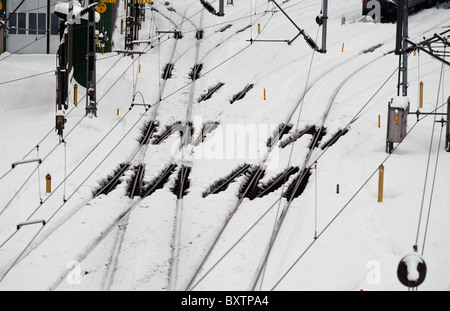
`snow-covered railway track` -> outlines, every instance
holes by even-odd
[[[254,276],[253,282],[250,286],[254,291],[259,283],[263,274],[264,269],[272,247],[276,240],[289,208],[294,198],[287,197],[287,202],[284,206],[280,215],[276,222],[273,234],[268,240],[264,254],[261,258],[255,260],[255,262],[259,262],[260,264]],[[201,273],[201,269],[205,270],[204,266],[214,247],[219,241],[224,233],[225,228],[229,224],[236,213],[237,209],[242,202],[240,199],[239,202],[224,223],[210,245],[208,250],[187,286],[187,290],[195,288],[206,275]],[[324,126],[336,97],[344,86],[367,67],[372,64],[380,60],[388,54],[386,54],[371,60],[361,66],[345,77],[331,95],[321,120],[318,120],[317,125],[319,133],[324,130]],[[323,153],[327,151],[328,147],[325,147],[324,150],[310,149],[305,158],[302,167],[299,171],[298,176],[291,185],[295,185],[294,194],[299,187],[307,176],[307,172],[312,168],[317,159],[321,157]],[[301,99],[321,80],[326,77],[332,72],[342,66],[347,65],[354,60],[348,60],[335,66],[329,71],[320,76],[320,78],[312,82]],[[264,161],[253,176],[259,176],[264,165]],[[289,170],[274,182],[278,182],[285,176],[290,176],[291,171]],[[269,210],[279,203],[281,196],[277,201],[272,204]],[[413,33],[418,27],[411,27]],[[206,273],[210,272],[218,262],[210,269]],[[292,118],[288,122],[295,122]],[[313,137],[314,141],[319,135]],[[382,44],[390,41],[385,40]],[[224,257],[229,253],[226,251]],[[298,104],[294,110],[298,109]],[[249,184],[253,183],[252,179]],[[338,137],[332,140],[338,139]]]
[[[102,194],[102,190],[110,191],[106,188],[114,189],[120,182],[120,177],[124,175],[128,171],[132,170],[136,167],[142,175],[144,166],[140,166],[145,156],[149,140],[156,128],[149,126],[148,130],[138,148],[131,152],[132,154],[123,169],[119,171],[109,184],[102,189],[93,197],[91,199],[85,200],[76,208],[57,222],[45,230],[39,236],[37,239],[33,239],[33,243],[29,246],[21,257],[17,259],[16,264],[28,256],[43,243],[45,243],[50,236],[59,229],[81,210],[84,206],[89,205],[100,195]],[[130,204],[123,215],[119,215],[118,219],[109,226],[105,228],[106,232],[110,232],[114,228],[118,227],[122,224],[125,223],[130,211],[133,209],[136,204]],[[77,256],[77,260],[83,260],[104,238],[100,238],[92,244],[88,243],[89,246],[83,255]],[[1,269],[0,275],[4,276],[4,273],[9,271],[8,267],[11,266],[11,262],[7,262]],[[152,123],[154,123],[159,106],[159,101],[157,106],[151,111],[152,117]],[[60,277],[51,289],[56,288],[65,277]],[[176,48],[176,41],[172,50],[172,58],[174,57]],[[160,88],[160,99],[162,96],[165,85]]]
[[[164,219],[167,223],[174,224],[173,228],[169,228],[163,233],[169,236],[169,230],[173,233],[169,242],[165,246],[166,249],[171,249],[172,253],[167,258],[166,262],[171,264],[170,268],[168,264],[163,267],[159,267],[158,269],[167,275],[170,274],[167,289],[171,290],[175,290],[180,287],[177,283],[181,279],[182,275],[181,274],[179,279],[177,275],[179,271],[186,274],[186,270],[182,271],[183,270],[178,271],[178,266],[181,269],[187,266],[179,266],[177,262],[178,259],[183,260],[180,256],[180,254],[184,254],[182,249],[188,249],[185,255],[189,255],[189,245],[186,243],[192,243],[192,240],[196,234],[187,234],[188,238],[180,239],[181,227],[184,223],[184,227],[190,220],[189,210],[184,216],[187,220],[182,221],[183,211],[183,205],[184,201],[189,209],[193,206],[189,205],[192,196],[187,197],[183,202],[183,195],[184,191],[188,186],[185,184],[189,182],[188,177],[191,167],[187,165],[180,165],[185,163],[183,160],[187,159],[181,156],[181,162],[179,156],[174,156],[171,152],[172,158],[169,162],[170,166],[161,174],[160,179],[165,180],[175,172],[179,174],[178,180],[174,176],[171,181],[177,180],[180,184],[175,192],[172,188],[171,192],[176,195],[171,197],[176,198],[176,202],[174,201],[172,205],[169,199],[168,201],[168,196],[164,196],[162,201],[158,201],[158,198],[161,199],[160,192],[151,195],[148,201],[143,200],[147,198],[144,192],[139,192],[138,190],[141,178],[137,178],[133,180],[133,175],[140,176],[142,177],[143,168],[145,164],[149,164],[150,160],[145,157],[146,150],[145,146],[151,144],[153,135],[155,133],[155,129],[151,130],[152,125],[156,124],[156,112],[149,124],[149,128],[143,135],[143,143],[140,143],[140,147],[136,149],[136,157],[132,158],[130,163],[127,163],[128,166],[123,169],[115,178],[111,188],[115,188],[114,182],[117,182],[124,173],[127,172],[126,180],[130,187],[129,194],[130,198],[126,198],[124,194],[123,187],[117,190],[122,190],[121,198],[120,199],[123,206],[123,210],[116,214],[114,221],[110,221],[106,226],[101,218],[98,225],[102,228],[97,235],[91,235],[96,239],[95,241],[91,240],[83,246],[83,251],[76,253],[76,259],[80,260],[84,263],[89,261],[87,257],[93,252],[99,252],[101,242],[107,240],[114,241],[105,253],[109,256],[108,262],[110,262],[110,266],[106,274],[99,270],[97,274],[100,275],[104,274],[104,289],[119,288],[124,284],[115,283],[113,279],[120,280],[125,273],[126,268],[124,266],[127,261],[123,261],[120,266],[115,264],[121,262],[121,258],[125,258],[121,252],[122,246],[126,244],[129,246],[134,243],[130,239],[126,240],[127,236],[133,239],[141,234],[135,228],[131,234],[129,230],[125,230],[129,222],[130,224],[129,228],[133,228],[135,224],[141,225],[141,230],[143,221],[140,223],[136,223],[136,218],[140,217],[135,215],[145,215],[157,218],[161,216],[153,213],[155,212],[148,212],[145,214],[141,212],[147,207],[151,207],[153,209],[156,202],[158,206],[160,202],[164,202],[169,207],[170,211],[166,216],[170,216]],[[306,147],[305,150],[306,156],[296,157],[295,162],[297,166],[290,168],[285,172],[271,184],[270,183],[266,189],[265,187],[265,192],[259,192],[259,182],[264,174],[264,167],[267,157],[270,157],[275,147],[280,140],[281,133],[285,133],[286,132],[291,133],[288,128],[288,123],[295,123],[295,113],[298,109],[300,103],[306,94],[310,94],[308,92],[318,86],[317,82],[323,82],[322,77],[316,78],[317,80],[310,84],[308,88],[299,101],[296,106],[292,105],[293,110],[292,111],[291,117],[281,128],[279,136],[270,142],[270,146],[268,145],[267,153],[268,155],[261,165],[252,167],[243,168],[231,177],[235,178],[235,175],[240,175],[244,171],[248,171],[252,168],[252,175],[246,179],[243,180],[247,185],[242,194],[241,192],[238,200],[242,200],[238,205],[240,211],[235,211],[228,221],[230,223],[234,223],[238,222],[243,225],[242,216],[242,210],[249,206],[256,209],[257,206],[253,206],[251,201],[253,200],[243,202],[243,199],[250,197],[252,198],[256,196],[257,198],[279,190],[281,185],[293,185],[294,188],[298,188],[296,184],[301,183],[305,180],[307,170],[310,169],[312,164],[314,164],[317,159],[320,158],[324,151],[317,148],[319,143],[322,143],[320,137],[327,127],[336,126],[336,122],[330,122],[334,125],[325,124],[329,117],[330,113],[334,106],[334,101],[345,85],[362,71],[364,68],[357,68],[352,65],[350,70],[355,70],[349,75],[344,77],[343,81],[341,76],[338,79],[342,81],[335,90],[326,90],[331,93],[321,97],[325,99],[329,96],[328,106],[324,103],[320,106],[326,108],[322,111],[320,111],[320,115],[315,114],[312,116],[307,118],[306,122],[314,124],[313,125],[305,124],[314,128],[314,134],[309,133],[312,137],[309,152],[306,152]],[[178,117],[175,119],[178,120],[183,119],[184,123],[179,122],[184,125],[185,130],[182,132],[185,133],[189,132],[188,128],[191,121],[190,115],[193,113],[192,109],[193,95],[195,91],[195,82],[197,78],[194,78],[192,82],[184,87],[191,86],[191,90],[189,93],[189,102],[186,101],[187,91],[176,99],[182,99],[183,101],[174,101],[174,106],[182,107],[182,111],[186,113],[186,117],[185,119]],[[280,217],[280,221],[276,224],[274,236],[271,237],[269,242],[266,246],[264,238],[258,239],[257,243],[262,245],[260,249],[266,248],[270,249],[275,242],[278,241],[278,231],[280,230],[285,218],[287,218],[287,211],[291,202],[291,198],[284,196],[284,198],[279,198],[275,204],[279,202],[285,204]],[[266,258],[270,255],[270,250],[264,250],[264,255],[260,256],[262,252],[251,256],[251,258],[256,257],[260,258],[263,257],[261,265],[257,267],[254,277],[253,289],[259,284],[258,282],[264,277],[261,277],[261,269],[265,268]],[[162,147],[154,146],[149,154],[151,154],[155,151],[160,154],[164,153],[165,154],[170,143],[167,143]],[[175,141],[181,146],[178,149],[178,154],[182,154],[181,150],[185,147],[189,147],[189,140],[184,137],[179,141]],[[217,246],[213,252],[216,255],[225,247],[223,241],[219,241]],[[161,155],[159,158],[151,161],[160,167],[167,158],[162,159]],[[198,48],[197,48],[195,57],[194,68],[201,62],[199,57]],[[100,200],[106,200],[111,198],[111,196],[118,195],[120,191],[115,191],[115,193],[111,195],[101,196]],[[226,228],[221,237],[229,238],[228,234],[231,226],[226,226]],[[59,289],[59,285],[64,278],[60,278],[50,289]],[[333,64],[333,69],[339,70],[340,66],[348,65],[350,63],[344,62],[338,65]],[[171,62],[176,63],[181,57],[181,56],[176,60],[175,50],[171,55]],[[294,132],[292,140],[285,145],[290,147],[290,144],[296,141],[298,137],[294,137],[298,132]],[[201,274],[209,268],[208,266],[204,267],[198,276],[203,278],[205,274]],[[171,131],[167,131],[167,135],[164,135],[160,142],[171,136]],[[122,269],[121,274],[115,278],[116,268]],[[131,213],[131,210],[136,210],[137,205],[141,207],[138,213]],[[164,183],[161,183],[156,182],[156,185],[151,185],[152,188],[158,188],[158,186],[162,184],[164,187]],[[84,219],[74,217],[74,221],[70,221],[68,224],[79,221]],[[144,272],[143,274],[148,280],[152,274]],[[214,50],[214,48],[203,55],[203,59]],[[204,230],[208,225],[199,225],[200,230]],[[198,208],[193,208],[193,212],[203,212]],[[149,243],[144,243],[142,238],[140,241],[142,245],[149,245]],[[193,76],[197,77],[196,68],[193,71]],[[160,92],[159,96],[161,100],[161,96],[163,88],[159,88]],[[221,192],[222,186],[218,186],[217,192]],[[89,204],[93,203],[94,205],[96,200],[87,201]],[[209,258],[207,261],[208,265],[214,258]],[[164,190],[167,194],[170,194],[166,186]],[[305,143],[305,139],[301,139],[302,143],[301,148]],[[83,253],[88,255],[84,257],[78,255]],[[210,238],[210,234],[205,235],[206,239]],[[245,104],[241,102],[233,106],[233,108],[240,104]],[[168,119],[161,118],[168,124]],[[135,199],[134,196],[139,196],[143,198]],[[157,108],[158,107],[153,107],[152,114]],[[122,187],[125,183],[123,177],[122,179]],[[180,70],[179,73],[184,73],[186,70]],[[183,235],[188,229],[184,228],[183,231]],[[187,50],[182,54],[185,55],[189,52]],[[170,140],[173,141],[176,137],[171,137]],[[33,253],[33,257],[40,256]],[[67,234],[70,228],[64,231]],[[372,57],[368,57],[369,61],[373,59]],[[298,126],[295,130],[301,130]],[[319,147],[323,147],[327,144],[323,144]],[[213,190],[211,194],[213,194],[217,191]],[[86,212],[87,209],[83,209],[83,213]],[[155,222],[151,223],[155,228]],[[196,189],[199,189],[198,185],[196,184]],[[275,198],[272,194],[271,200]],[[347,114],[344,118],[350,117]],[[303,132],[308,132],[306,128]],[[241,210],[240,205],[244,205]],[[194,261],[198,259],[196,255]],[[198,278],[193,280],[198,282]],[[32,248],[37,245],[34,243]],[[197,283],[192,286],[195,288]],[[166,83],[169,85],[172,83],[168,82]],[[185,110],[185,106],[187,102],[187,107]],[[129,207],[131,202],[133,206]],[[84,239],[78,239],[82,242]],[[197,41],[196,46],[200,43]],[[231,209],[232,206],[226,207]],[[76,212],[71,215],[75,216]],[[360,57],[358,61],[362,61]],[[327,71],[324,75],[328,75]],[[293,100],[291,104],[295,104]],[[200,168],[203,164],[199,164]],[[81,207],[77,210],[81,211]],[[130,221],[130,216],[132,217],[131,222]],[[114,237],[112,233],[116,233]],[[191,241],[187,240],[191,237]],[[52,279],[51,275],[48,279]],[[356,63],[361,65],[361,62]],[[210,116],[215,114],[210,113]],[[300,145],[297,142],[297,147]],[[153,169],[152,174],[155,170],[157,169]],[[197,191],[194,196],[198,194]],[[221,218],[218,222],[223,220]],[[155,252],[157,248],[155,245]],[[233,264],[238,262],[236,260]],[[377,61],[376,58],[373,62]],[[199,222],[196,218],[195,221]],[[61,224],[60,228],[63,229]],[[133,283],[129,282],[128,285]],[[306,60],[306,57],[302,58]],[[250,94],[251,97],[254,94]],[[180,105],[181,102],[184,105]],[[132,172],[133,169],[136,172]],[[147,187],[145,190],[149,190]],[[150,190],[148,193],[152,193]],[[263,201],[259,201],[260,204]],[[269,201],[265,201],[265,202],[269,203]],[[174,208],[175,204],[177,208]],[[213,229],[213,226],[209,227]],[[194,247],[190,248],[194,250]],[[40,253],[40,249],[39,251],[36,253]],[[130,255],[129,251],[127,255]],[[198,257],[202,255],[200,253]],[[160,287],[164,289],[166,287]],[[134,219],[134,225],[133,222],[133,217]],[[204,241],[198,242],[203,243]],[[210,256],[213,257],[217,257],[217,256]],[[44,243],[48,241],[43,241]],[[92,258],[96,256],[91,256]],[[112,226],[108,225],[112,224]],[[149,239],[150,235],[148,235]],[[152,241],[153,237],[151,237]]]
[[[196,268],[187,285],[185,290],[190,290],[197,285],[196,280],[201,278],[201,273],[205,265],[212,253],[224,234],[228,226],[237,213],[245,198],[255,189],[258,182],[264,173],[267,160],[269,159],[271,154],[278,145],[285,128],[282,128],[274,138],[267,151],[265,158],[247,180],[245,181],[247,186],[240,195],[236,204],[215,235],[207,251]],[[385,54],[373,60],[369,61],[360,67],[345,78],[333,92],[323,113],[321,119],[317,121],[316,132],[312,138],[310,146],[314,146],[318,145],[321,134],[324,129],[327,118],[338,94],[348,81],[369,65],[383,58]],[[308,175],[308,173],[315,161],[314,155],[316,154],[318,148],[309,148],[299,172],[293,175],[295,185],[292,198],[288,198],[288,202],[284,208],[278,221],[276,226],[281,226],[288,209],[294,198],[295,193]],[[306,95],[317,85],[322,81],[327,79],[329,75],[352,62],[355,59],[349,59],[336,65],[326,73],[322,74],[307,87],[306,90],[297,103],[284,124],[297,123],[296,114]],[[273,182],[278,184],[282,179],[288,187],[290,182],[282,176]],[[271,245],[275,242],[277,234],[271,238]],[[291,176],[292,170],[286,170],[286,176]],[[258,268],[257,276],[257,281],[262,270]],[[282,199],[280,198],[271,206],[273,207]],[[269,254],[271,248],[269,246]]]
[[[103,287],[104,290],[108,290],[113,287],[114,275],[116,272],[118,259],[120,255],[120,250],[124,242],[125,232],[128,225],[132,209],[129,211],[117,226],[117,230],[119,230],[119,234],[117,234],[109,265],[107,275]],[[177,201],[174,230],[174,241],[172,244],[176,243],[177,231],[177,221],[181,203],[177,202],[183,199],[182,198],[184,179],[186,174],[181,167],[183,179],[181,182],[180,193]],[[170,57],[169,64],[176,64],[174,60],[179,38],[175,38],[175,43]],[[148,132],[144,134],[145,140],[147,147],[154,132],[154,127],[149,126],[147,131],[153,131],[150,133]],[[151,112],[150,124],[155,124],[157,116],[157,112],[160,105],[158,103],[156,108]],[[163,98],[164,92],[168,80],[166,77],[161,85],[160,92],[160,99]],[[137,208],[148,195],[141,192],[139,198],[135,205]],[[175,11],[175,13],[181,17],[182,21],[180,27],[187,20],[186,15],[187,11],[182,15]],[[170,289],[175,282],[174,278],[170,275],[168,278],[169,282],[167,288]],[[175,161],[172,161],[169,167],[170,169],[165,174],[172,171],[176,165]],[[143,170],[137,173],[136,176],[141,172],[141,178],[136,178],[135,182],[142,183]],[[144,167],[145,155],[140,157],[140,167]],[[174,255],[172,255],[171,264],[172,268],[176,263],[174,259]],[[131,191],[133,196],[135,184]],[[178,57],[177,62],[184,54],[183,52],[182,56]],[[175,25],[176,24],[171,20],[169,21]],[[193,25],[195,24],[191,21],[188,21]],[[157,182],[156,186],[160,186]],[[173,249],[177,249],[174,245]],[[177,29],[178,25],[174,27]],[[168,176],[162,176],[165,178]]]

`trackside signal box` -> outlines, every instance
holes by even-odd
[[[396,97],[389,102],[388,120],[387,137],[387,152],[391,154],[393,147],[393,143],[402,143],[407,134],[407,120],[410,108],[410,103],[408,97]]]

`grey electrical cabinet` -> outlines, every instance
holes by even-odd
[[[410,106],[408,97],[398,97],[391,100],[389,104],[388,119],[387,139],[388,153],[392,152],[393,143],[402,143],[407,134],[407,120],[409,112]]]

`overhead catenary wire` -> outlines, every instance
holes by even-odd
[[[426,169],[425,176],[421,202],[420,206],[416,237],[414,246],[414,250],[417,251],[418,244],[420,231],[421,227],[422,217],[425,200],[426,193],[428,182],[429,172],[432,152],[434,139],[436,122],[437,120],[437,115],[434,115],[434,119],[430,141]],[[438,93],[436,101],[436,111],[439,102],[442,82],[443,78],[445,64],[441,64],[441,70],[440,77],[438,87]],[[435,169],[433,180],[433,187],[431,192],[433,192],[434,187],[434,183],[437,171]],[[431,207],[431,197],[430,199],[430,209]],[[441,129],[441,137],[442,135],[442,127]],[[439,141],[439,147],[440,145],[440,139]]]
[[[210,247],[202,261],[190,279],[186,287],[185,286],[186,290],[191,290],[201,268],[204,264],[214,248],[218,238],[223,233],[225,229],[228,225],[230,218],[228,218],[220,229],[216,238]],[[250,43],[240,50],[218,65],[207,72],[202,76],[204,76],[217,68],[231,59],[237,56],[243,52],[247,49],[253,45]],[[234,211],[230,215],[234,214],[244,198],[245,198],[245,195],[249,190],[251,183],[253,183],[257,175],[254,175],[251,180],[248,187],[245,189],[244,193],[236,205]],[[267,25],[270,21],[273,16],[272,15],[262,30],[261,34]],[[218,118],[222,112],[217,116]]]
[[[55,72],[55,70],[50,70],[44,72],[38,73],[31,75],[18,78],[6,81],[4,81],[0,82],[0,85],[11,84],[9,83],[19,82],[24,80],[41,76],[52,73],[53,75]],[[115,54],[111,56],[107,56],[99,59],[96,61],[101,61],[112,57],[116,57],[119,56]],[[101,79],[101,78],[97,81],[99,82]],[[103,79],[103,76],[102,77]]]
[[[347,130],[353,122],[358,118],[358,116],[367,106],[375,97],[388,82],[396,72],[399,69],[396,69],[383,84],[368,101],[360,110],[357,114],[346,127]],[[216,245],[217,237],[210,249],[204,257],[204,258],[197,269],[194,275],[186,288],[189,290],[198,274],[200,269],[201,269],[208,257],[209,257],[213,247],[214,247],[215,243]],[[317,161],[328,149],[328,147],[323,150],[323,151],[321,155],[315,160]],[[219,237],[221,235],[224,229],[224,228],[222,228],[219,233]],[[342,131],[338,136],[338,137],[342,135],[346,131]],[[229,220],[228,221],[228,218],[226,222],[224,226],[225,228],[227,224]],[[231,215],[234,214],[234,210],[231,214]]]
[[[282,216],[286,213],[284,210],[280,213],[281,209],[281,199],[285,194],[285,183],[284,183],[280,194],[280,198],[271,236],[267,249],[266,254],[263,260],[262,266],[260,266],[255,280],[252,289],[254,290],[256,287],[258,282],[262,285],[264,277],[264,272],[266,268],[270,255],[281,225]],[[303,94],[307,95],[306,94],[308,87],[315,56],[316,50],[313,50],[312,53],[304,89]],[[299,109],[299,113],[296,122],[296,129],[299,129],[300,121],[306,96],[303,96],[300,105]],[[290,152],[286,169],[290,167],[295,143],[295,141],[291,146]],[[316,38],[316,42],[319,34],[320,27],[318,27]],[[298,184],[302,180],[304,176],[301,176],[298,180]],[[315,139],[318,139],[319,135],[317,135]],[[315,141],[313,145],[317,144]],[[297,192],[295,188],[294,193]],[[306,173],[306,170],[303,171]],[[303,175],[302,173],[299,174]]]
[[[39,141],[35,146],[36,147],[31,148],[22,158],[23,159],[27,158],[35,149],[37,147],[41,145],[54,131],[54,127],[52,127]],[[113,69],[122,58],[118,58],[118,60],[99,78],[98,83]],[[65,140],[69,135],[80,123],[84,118],[83,116],[71,129],[64,137]],[[51,150],[42,160],[43,163],[55,150],[59,145],[61,143],[57,143]],[[15,169],[11,168],[0,177],[0,181],[8,175]],[[66,114],[66,117],[70,115],[70,113],[77,107],[73,106]],[[102,60],[112,57],[117,57],[117,55],[112,55],[114,56],[108,56],[104,58],[99,59]],[[85,95],[77,102],[81,102],[84,99],[86,95]]]
[[[57,209],[47,221],[48,224],[61,209],[77,192],[81,187],[88,179],[98,168],[112,153],[123,140],[139,122],[146,114],[142,114],[140,118],[135,122],[128,132],[127,132],[102,161],[84,180],[59,208]],[[200,78],[204,77],[208,74],[220,67],[249,48],[252,45],[247,45],[238,51],[234,54],[219,63],[208,71],[203,74]],[[13,265],[9,268],[0,281],[1,282],[14,265],[15,265],[31,244],[37,237],[43,228],[41,228],[37,234],[32,238],[32,240],[21,253],[18,258],[14,261]],[[193,83],[193,80],[158,101],[155,105],[163,101],[172,96]],[[0,245],[0,250],[18,231],[17,229],[8,239]],[[74,171],[79,167],[86,157],[77,165],[78,166],[67,175],[68,179]],[[129,111],[121,118],[123,119],[127,115]],[[32,213],[34,214],[41,206],[40,206]],[[59,188],[62,183],[61,183],[56,187]],[[89,154],[90,155],[94,150],[91,150]],[[120,122],[119,122],[114,126],[116,127]],[[102,142],[100,142],[95,146],[97,146]],[[56,188],[52,194],[56,192]],[[108,134],[114,129],[111,129]],[[103,140],[107,137],[105,136],[102,140]],[[126,71],[130,68],[128,67]],[[48,200],[48,196],[46,200]]]
[[[63,203],[59,207],[47,220],[46,223],[48,224],[68,201],[69,201],[93,173],[101,164],[104,160],[97,166],[97,167],[94,171],[89,174],[86,178],[72,193],[67,199],[64,199]],[[31,240],[9,268],[1,277],[0,282],[3,280],[13,267],[14,267],[25,252],[43,229],[44,225],[32,238]],[[47,201],[51,196],[52,194],[56,192],[61,185],[66,182],[67,178],[69,178],[73,173],[87,158],[95,149],[94,147],[88,154],[84,159],[80,161],[76,167],[66,177],[55,189],[46,199]],[[4,246],[19,230],[18,228],[5,242],[0,245],[0,248]],[[33,216],[42,205],[38,206],[28,218],[29,220]],[[122,119],[126,117],[126,115],[131,111],[127,111],[122,118]],[[98,146],[103,140],[96,145]],[[116,123],[116,127],[117,125],[120,123]],[[107,136],[103,137],[106,138]]]
[[[208,274],[233,250],[245,237],[268,213],[272,208],[278,204],[282,197],[279,197],[263,215],[237,240],[215,264],[213,264],[211,268],[207,271],[204,274],[200,279],[189,288],[189,290],[192,290],[198,286],[201,281],[205,279]],[[380,87],[363,106],[356,114],[348,124],[345,128],[349,128],[351,124],[355,121],[364,110],[373,100],[386,85],[391,79],[395,74],[399,68],[396,68],[393,72],[385,81]],[[329,147],[326,147],[316,160],[317,162],[329,149]],[[315,238],[315,240],[319,238],[319,234]],[[421,119],[417,121],[419,121],[426,117],[426,116]]]
[[[54,70],[49,70],[51,71],[48,71],[31,75],[29,76],[18,78],[12,80],[1,82],[0,81],[0,85],[3,85],[11,83],[17,82],[28,79],[41,76],[44,75],[52,73],[54,73]]]
[[[210,274],[227,255],[248,235],[256,226],[276,205],[280,199],[280,197],[254,222],[244,234],[240,236],[232,246],[213,264],[197,281],[198,282],[193,283],[191,287],[189,287],[189,290],[193,290]]]
[[[30,179],[32,175],[36,172],[37,167],[25,181],[2,210],[0,212],[0,217],[7,208],[16,197]],[[99,103],[106,95],[122,77],[129,69],[134,63],[135,59],[129,67],[120,75],[105,93],[98,101]],[[65,137],[67,137],[86,116],[83,116],[78,122],[72,129]],[[176,91],[166,97],[167,98],[171,96],[190,84],[190,83]],[[44,159],[45,160],[59,145],[58,143]],[[13,170],[11,169],[1,177],[2,179],[10,173]],[[54,130],[52,129],[41,141],[38,145]],[[33,215],[39,208],[42,204],[31,214]],[[161,43],[158,38],[158,47]],[[24,158],[30,153],[32,152],[33,148]],[[114,128],[120,123],[118,123],[112,128]],[[161,97],[158,103],[162,101]],[[51,195],[46,198],[47,201]],[[203,10],[201,10],[195,14],[197,14]],[[121,59],[120,57],[117,62],[113,66]],[[150,45],[151,49],[153,47]],[[111,66],[110,70],[113,68]],[[110,71],[108,69],[107,73]],[[105,73],[103,77],[107,74]],[[4,59],[0,59],[0,61],[2,60]],[[125,114],[126,115],[129,113]]]
[[[30,179],[32,175],[36,172],[37,168],[25,179],[25,181],[19,188],[5,206],[0,212],[0,217],[3,213],[17,196],[21,191],[26,184]],[[135,59],[122,74],[115,81],[102,96],[98,101],[99,103],[106,95],[122,77],[129,69],[134,63]],[[81,118],[73,128],[64,136],[63,141],[65,141],[67,137],[81,122],[81,121],[85,119],[86,115]],[[60,144],[59,142],[47,155],[42,161],[42,162],[49,157]],[[51,193],[43,202],[43,203],[50,198],[53,193]],[[52,129],[43,139],[45,139],[54,130]],[[12,171],[10,169],[2,178]],[[33,215],[39,208],[42,204],[31,214]],[[115,64],[113,66],[117,64],[120,59],[120,57]],[[108,70],[102,78],[109,72],[109,70]],[[113,68],[111,66],[110,70]],[[117,123],[115,126],[119,125]]]
[[[266,269],[269,258],[274,244],[282,225],[291,203],[293,201],[294,197],[289,198],[288,202],[284,209],[280,213],[282,198],[285,194],[285,185],[284,183],[281,191],[278,209],[274,224],[272,233],[266,253],[262,263],[257,272],[252,289],[254,289],[259,281],[261,288],[264,277],[264,273]],[[296,125],[296,129],[298,129],[306,95],[308,87],[313,63],[314,59],[315,53],[318,49],[313,48],[313,50],[309,67],[306,81],[304,91],[304,95],[301,102],[299,114],[297,118]],[[304,170],[301,171],[294,188],[293,193],[296,193],[298,188],[303,180],[306,176],[308,171],[306,168],[310,156],[309,154],[306,158],[304,165]],[[295,143],[294,141],[291,148],[288,160],[287,168],[289,168],[291,164],[293,151]],[[312,146],[316,145],[323,127],[323,123],[320,129],[319,128],[319,132],[315,137]],[[319,34],[320,28],[320,24],[317,28],[317,32],[315,42],[317,41]],[[315,162],[317,168],[317,159]],[[312,148],[310,152],[311,154],[313,149]]]
[[[191,289],[191,287],[195,279],[199,272],[199,271],[209,256],[216,242],[214,242],[210,249],[209,249],[207,253],[199,267],[197,268],[197,272],[195,273],[191,279],[191,280],[187,286],[187,289]],[[227,224],[229,220],[227,220],[222,228],[219,232],[219,236],[221,235],[227,225]],[[235,210],[230,214],[234,214],[236,207]],[[240,202],[239,202],[237,206],[239,206]],[[217,238],[214,240],[217,241]],[[255,177],[254,175],[253,180]],[[244,194],[243,198],[245,196]],[[197,281],[196,285],[198,283]],[[269,20],[270,22],[270,19]]]
[[[430,218],[434,192],[436,179],[437,175],[438,167],[440,153],[442,138],[443,137],[444,125],[442,125],[441,128],[438,146],[437,148],[437,152],[433,177],[430,195],[429,203],[426,221],[425,223],[424,238],[423,236],[422,250],[421,254],[423,257],[425,250],[425,246],[427,238]]]
[[[28,47],[37,42],[47,37],[49,35],[47,34],[48,35],[43,35],[43,36],[37,39],[36,40],[29,43],[24,46],[0,59],[0,62],[3,61],[16,54]]]
[[[9,207],[12,202],[18,195],[31,178],[32,175],[38,170],[39,166],[37,166],[25,180],[12,197],[3,208],[0,212],[0,217],[4,212],[8,207]],[[75,125],[64,137],[62,141],[66,141],[67,138],[72,132],[86,117],[86,115],[85,114]],[[60,144],[60,142],[53,147],[50,151],[41,161],[41,163],[45,161],[56,149]],[[37,146],[39,146],[45,138],[49,136],[52,131],[53,133],[53,128],[39,143]],[[12,169],[5,173],[2,177],[2,178],[9,174],[12,170]],[[34,148],[24,157],[25,158],[31,153]],[[47,200],[51,195],[50,193],[50,196],[45,199],[45,200],[41,202],[41,204]],[[107,92],[109,92],[112,88],[114,85],[108,89]],[[99,103],[101,100],[105,95],[104,95],[99,99]],[[121,78],[124,73],[123,72],[119,79]]]
[[[31,219],[34,215],[49,198],[63,185],[70,176],[86,159],[95,149],[96,148],[92,149],[90,153],[78,163],[77,167],[74,168],[69,175],[65,174],[65,178],[64,179],[61,183],[57,185],[53,192],[49,194],[49,195],[32,213],[28,216],[27,221]],[[115,125],[108,133],[97,145],[98,146],[113,130],[126,116],[129,112],[129,110]],[[64,197],[63,204],[58,210],[59,211],[82,185],[85,183],[84,182],[68,197],[70,198],[66,199]],[[18,229],[0,245],[0,249],[20,230]],[[56,213],[46,222],[48,223],[53,217]],[[56,145],[59,146],[60,144]]]
[[[373,177],[377,174],[379,170],[379,166],[378,166],[363,183],[342,208],[338,212],[310,244],[306,248],[289,267],[275,283],[270,290],[272,291],[276,289],[279,285],[298,263],[323,235],[336,221],[348,207],[350,204],[359,194],[367,185]],[[422,120],[428,116],[424,116],[423,118],[418,120],[408,131],[406,137],[413,131],[417,124]],[[384,165],[390,158],[394,153],[390,153],[392,154],[387,155],[385,159],[381,162],[381,165]],[[401,142],[394,147],[393,151],[397,150],[402,144]]]
[[[221,62],[203,75],[201,76],[203,77],[221,66],[235,57],[241,53],[249,47],[251,45],[246,45],[243,49],[239,50],[239,51],[228,58]],[[190,85],[193,82],[190,82],[183,87],[170,94],[165,97],[161,99],[156,103],[158,103],[168,98],[181,90],[186,87]],[[81,185],[80,186],[81,188]]]
[[[0,180],[1,180],[11,173],[13,170],[13,168],[11,168],[3,174],[0,178]]]

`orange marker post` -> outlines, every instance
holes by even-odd
[[[74,104],[76,108],[77,106],[77,101],[78,85],[76,84],[74,84]]]
[[[383,202],[384,190],[384,176],[385,168],[382,164],[379,168],[379,181],[378,198],[378,202],[381,203]]]
[[[47,195],[49,193],[51,193],[51,179],[52,179],[50,174],[47,174],[46,177],[46,191]]]
[[[119,116],[119,107],[117,110],[117,116]]]

